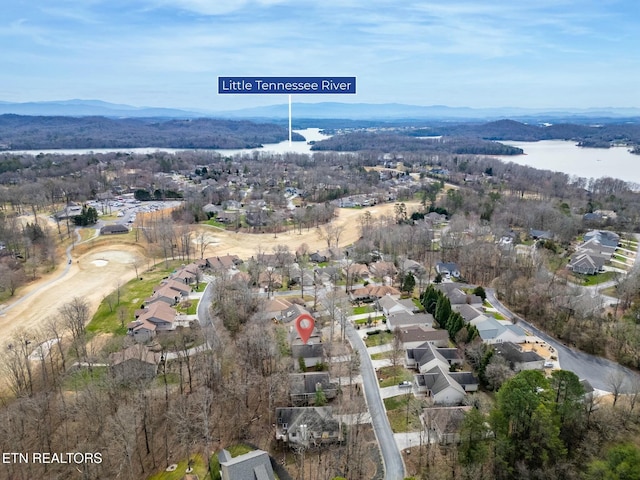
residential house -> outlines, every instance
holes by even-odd
[[[304,373],[289,374],[289,386],[290,398],[293,405],[298,406],[304,406],[314,404],[318,391],[322,391],[327,400],[335,398],[338,392],[338,384],[330,382],[330,377],[328,372],[308,372]]]
[[[309,255],[309,260],[314,263],[322,263],[327,261],[328,257],[322,254],[318,251],[315,252]]]
[[[437,329],[421,326],[409,326],[407,327],[403,327],[398,330],[398,335],[404,349],[416,348],[426,342],[431,343],[437,347],[447,347],[449,343],[448,331],[441,329]]]
[[[304,359],[304,365],[307,367],[313,367],[324,362],[324,345],[319,330],[315,327],[312,333],[306,344],[302,340],[296,330],[291,327],[290,342],[291,350],[293,358],[296,360],[296,365],[300,363],[300,358]]]
[[[132,382],[138,382],[143,380],[150,379],[156,376],[160,359],[160,355],[151,351],[145,345],[137,344],[129,347],[121,351],[110,354],[109,359],[109,363],[112,373],[117,381],[125,383]]]
[[[453,262],[438,262],[436,265],[436,272],[440,274],[441,276],[446,277],[460,278],[461,275],[460,270],[457,264]]]
[[[432,315],[428,313],[420,313],[414,314],[406,312],[401,312],[387,316],[386,321],[387,329],[394,333],[396,330],[412,326],[422,326],[431,328],[433,324],[434,319]]]
[[[593,275],[604,271],[604,266],[608,259],[601,255],[580,251],[573,254],[566,268],[578,274]]]
[[[450,289],[447,295],[448,299],[449,298],[451,306],[457,305],[461,305],[465,304],[470,305],[475,308],[481,308],[483,304],[482,298],[476,295],[467,293],[458,288]]]
[[[220,466],[221,480],[275,480],[273,468],[268,453],[262,450],[254,450],[244,454],[232,457],[228,451],[223,449],[218,455],[218,458]]]
[[[608,259],[612,256],[617,248],[614,244],[613,246],[604,244],[600,242],[597,238],[592,238],[580,244],[577,248],[577,253],[585,252],[590,253],[596,255],[600,255]]]
[[[507,322],[501,322],[494,318],[482,315],[472,320],[470,324],[476,327],[483,342],[490,344],[503,343],[503,342],[522,343],[526,342],[526,334],[522,328]]]
[[[155,337],[156,333],[156,326],[153,322],[139,320],[135,320],[127,325],[127,334],[132,336],[136,343],[146,343]]]
[[[243,263],[241,259],[236,255],[224,255],[222,256],[218,256],[210,257],[206,258],[206,267],[213,270],[217,272],[227,272],[234,269],[239,265]]]
[[[333,416],[331,407],[288,407],[276,409],[276,439],[284,442],[291,447],[309,447],[335,443],[342,441],[342,434],[340,424]]]
[[[221,205],[217,205],[209,203],[209,204],[203,206],[202,209],[204,213],[210,214],[213,216],[223,212],[223,209]]]
[[[369,270],[374,277],[382,278],[387,277],[394,277],[397,273],[397,269],[393,263],[394,262],[378,261],[373,263],[369,266]]]
[[[176,270],[170,277],[170,278],[188,285],[195,283],[197,279],[199,274],[198,267],[196,263],[192,263]]]
[[[187,298],[191,292],[191,287],[179,281],[170,278],[162,281],[160,285],[154,288],[154,294],[146,299],[145,300],[145,304],[149,305],[158,301],[165,303],[172,306],[178,303],[183,299]]]
[[[136,311],[135,316],[135,320],[128,325],[128,334],[133,336],[135,341],[141,343],[147,342],[155,336],[156,332],[169,331],[174,329],[174,322],[177,312],[164,302],[160,301],[149,304],[144,308]]]
[[[385,295],[384,297],[378,298],[376,302],[376,306],[378,310],[382,311],[385,316],[389,316],[394,314],[403,313],[407,313],[412,314],[417,308],[412,302],[410,308],[405,304],[401,303],[400,300],[394,298],[390,295]]]
[[[348,275],[350,280],[354,281],[361,280],[369,280],[371,276],[369,269],[366,264],[355,263],[342,268],[346,277]]]
[[[303,306],[297,303],[293,303],[286,309],[279,313],[281,314],[275,319],[283,323],[287,323],[293,321],[302,314],[310,314],[310,312]]]
[[[583,238],[584,244],[593,239],[601,245],[607,247],[617,247],[620,242],[620,236],[613,232],[605,230],[593,230],[584,234]]]
[[[270,291],[277,290],[281,289],[283,285],[283,280],[281,275],[276,273],[272,270],[267,270],[259,273],[257,285],[262,288],[266,291]]]
[[[529,229],[529,235],[532,239],[537,240],[553,240],[554,236],[552,232],[544,230]]]
[[[462,304],[452,305],[452,310],[455,311],[461,315],[466,323],[468,323],[475,318],[483,314],[481,310],[465,303],[466,304]]]
[[[424,274],[426,271],[425,267],[418,262],[410,259],[405,259],[401,266],[401,270],[406,273],[410,273],[416,275]]]
[[[431,212],[427,214],[423,217],[433,225],[435,226],[439,226],[444,224],[448,221],[446,215],[437,213],[438,212]]]
[[[461,365],[464,361],[455,348],[439,348],[428,342],[426,342],[415,348],[407,348],[405,358],[405,365],[409,368],[416,368],[420,373],[424,373],[437,366],[441,366],[448,371],[451,365]]]
[[[396,299],[400,297],[400,291],[391,286],[371,285],[366,285],[368,286],[355,289],[350,292],[350,297],[352,301],[359,302],[370,302],[388,295]]]
[[[443,405],[457,405],[461,403],[465,397],[466,393],[462,386],[455,381],[449,374],[446,368],[441,365],[437,365],[429,371],[415,375],[416,388],[418,393],[423,393],[428,397],[432,398],[434,404]]]
[[[495,346],[495,353],[505,359],[515,373],[523,370],[543,370],[545,359],[535,352],[524,350],[518,345],[511,342],[504,342]]]
[[[279,319],[283,311],[284,311],[291,307],[293,304],[284,298],[276,297],[265,299],[265,300],[260,311],[262,312],[261,318],[270,320],[271,319]]]
[[[216,220],[221,223],[226,224],[231,224],[235,223],[238,219],[239,215],[237,212],[232,212],[225,211],[218,213],[216,216]]]
[[[454,407],[437,407],[425,408],[420,418],[423,426],[428,433],[428,438],[435,438],[438,444],[445,445],[458,444],[460,441],[460,434],[466,413],[471,410],[472,406],[458,406]]]
[[[479,386],[479,380],[474,376],[472,372],[457,371],[455,372],[449,372],[449,376],[455,381],[467,392],[474,392],[478,390]]]

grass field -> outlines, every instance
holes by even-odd
[[[608,271],[594,275],[573,275],[577,279],[576,283],[579,283],[585,286],[592,286],[612,280],[615,278],[616,273]]]
[[[367,313],[371,313],[375,311],[374,307],[371,305],[362,305],[364,306],[353,307],[353,315],[358,315]]]
[[[394,366],[396,367],[391,366],[379,368],[378,371],[378,376],[381,380],[379,383],[381,388],[397,385],[401,381],[414,381],[414,373],[405,368],[401,365]]]
[[[87,326],[87,332],[95,334],[100,333],[113,333],[119,335],[126,335],[126,325],[134,319],[134,312],[141,307],[143,301],[153,293],[153,288],[158,285],[163,278],[168,276],[180,262],[176,262],[168,268],[164,268],[164,263],[159,264],[141,275],[142,280],[135,279],[120,287],[120,293],[119,304],[117,291],[111,292],[101,303],[92,319]]]
[[[193,315],[197,314],[197,310],[199,301],[198,299],[189,299],[191,300],[186,300],[182,302],[176,307],[175,307],[178,312],[184,314],[189,315]]]
[[[98,366],[92,368],[90,372],[88,368],[80,368],[66,375],[64,380],[63,385],[66,390],[73,391],[83,390],[85,388],[90,384],[102,381],[108,373],[108,367]]]
[[[393,335],[389,332],[384,331],[377,334],[369,334],[366,338],[365,343],[367,347],[371,347],[385,344],[390,343],[393,339]]]
[[[384,400],[387,413],[391,427],[394,433],[416,431],[422,428],[419,416],[422,410],[422,402],[413,396],[413,394],[407,394],[388,398]]]

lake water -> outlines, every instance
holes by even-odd
[[[533,142],[504,141],[500,143],[522,148],[526,154],[517,156],[496,156],[501,160],[545,170],[559,171],[569,175],[590,178],[612,177],[636,184],[635,189],[640,189],[640,155],[632,155],[627,147],[614,147],[607,149],[584,148],[576,146],[575,141],[549,140]],[[294,131],[304,136],[307,141],[293,142],[289,144],[288,140],[275,144],[266,144],[262,147],[251,149],[210,149],[226,155],[247,154],[252,152],[285,153],[311,153],[311,146],[308,141],[318,141],[329,137],[322,134],[317,127]],[[40,153],[77,154],[121,152],[144,154],[160,151],[175,153],[186,149],[152,148],[110,149],[73,149],[10,151],[14,153],[36,155]]]
[[[292,130],[306,138],[306,141],[292,142],[290,145],[288,140],[274,144],[266,144],[262,147],[250,149],[201,149],[208,151],[215,151],[225,155],[246,154],[254,151],[274,153],[310,153],[311,146],[306,142],[313,141],[318,141],[329,136],[322,134],[318,128],[309,128],[301,130]],[[58,154],[65,155],[78,154],[105,153],[122,152],[140,154],[147,154],[161,151],[174,154],[178,152],[192,149],[161,148],[155,147],[137,148],[73,149],[24,150],[11,150],[0,153],[11,153],[31,155],[46,154]]]
[[[526,154],[515,156],[497,156],[504,161],[529,166],[539,169],[563,172],[569,175],[586,178],[594,178],[609,177],[621,179],[627,182],[636,184],[635,190],[640,188],[640,155],[631,154],[628,147],[613,147],[608,149],[588,148],[578,147],[574,141],[548,140],[547,141],[529,142],[501,141],[501,143],[521,148]]]

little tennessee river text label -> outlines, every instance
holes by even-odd
[[[356,94],[356,77],[218,77],[218,94]]]

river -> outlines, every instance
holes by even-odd
[[[640,155],[631,154],[629,147],[612,147],[608,149],[578,147],[574,141],[552,140],[534,142],[501,141],[501,143],[523,149],[525,155],[511,156],[497,156],[501,160],[544,170],[559,171],[575,177],[592,178],[610,177],[621,179],[627,182],[637,184],[633,189],[640,190]]]

